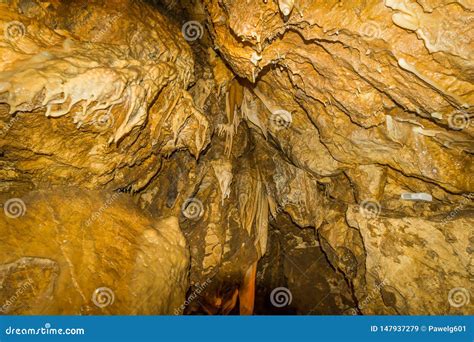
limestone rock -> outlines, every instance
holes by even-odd
[[[287,215],[301,227],[315,226],[323,250],[332,264],[351,284],[357,303],[351,313],[434,314],[472,312],[472,305],[452,305],[447,296],[452,289],[462,289],[464,298],[471,297],[472,246],[466,242],[452,251],[442,232],[449,231],[455,241],[466,241],[472,232],[472,218],[467,213],[472,210],[473,172],[472,79],[472,5],[465,2],[427,1],[387,1],[351,2],[302,0],[291,2],[254,1],[244,8],[234,1],[204,0],[209,13],[210,33],[219,52],[236,74],[250,82],[242,115],[255,137],[255,158],[269,195],[269,205],[274,216]],[[360,210],[364,214],[376,214],[377,221],[365,224],[351,214]],[[406,201],[403,197],[421,194],[429,201]],[[439,223],[454,212],[455,220]],[[429,282],[418,280],[421,272]]]
[[[26,304],[51,313],[65,313],[69,308],[87,313],[138,313],[239,314],[266,313],[313,314],[472,314],[473,240],[474,147],[473,102],[473,3],[465,0],[342,1],[302,0],[247,1],[223,0],[76,1],[8,0],[0,3],[0,195],[6,199],[30,198],[46,227],[54,227],[52,244],[37,245],[31,234],[21,235],[4,226],[9,238],[0,242],[12,251],[6,254],[0,273],[10,283],[5,299],[22,295]],[[115,304],[99,310],[83,298],[68,298],[51,309],[27,300],[37,294],[46,299],[55,294],[51,283],[65,276],[61,269],[92,269],[101,263],[97,253],[83,254],[77,246],[91,240],[100,247],[116,237],[125,242],[103,252],[112,275],[83,284],[81,275],[68,276],[88,292],[116,284]],[[82,234],[83,221],[99,210],[103,191],[121,198],[101,214],[110,227],[90,237]],[[78,210],[57,209],[38,200],[41,194],[58,202],[62,199]],[[157,306],[135,299],[161,286],[163,296],[156,299]],[[273,305],[270,297],[275,289],[282,290],[291,303],[286,306]],[[174,298],[168,290],[171,265],[179,264],[174,284],[179,291]],[[52,194],[52,188],[65,185],[77,187],[77,197],[64,190]],[[30,217],[30,204],[26,203],[27,214],[19,219],[3,218],[16,225]],[[35,254],[23,255],[17,241],[36,250]],[[132,200],[140,206],[125,217],[125,207]],[[29,312],[27,307],[8,306],[10,311]],[[189,261],[180,233],[181,229],[189,248]],[[136,272],[120,279],[122,268]],[[155,255],[153,244],[168,246]],[[176,235],[162,240],[159,234],[169,231]],[[37,285],[24,285],[24,273]]]
[[[104,314],[171,314],[182,311],[181,306],[184,301],[187,288],[189,257],[186,240],[182,234],[176,217],[157,220],[136,208],[127,194],[88,192],[72,189],[57,189],[53,191],[33,191],[19,198],[4,201],[4,211],[0,217],[0,231],[2,238],[2,247],[0,251],[0,309],[2,314],[38,314],[42,315],[61,314],[85,315]]]
[[[162,157],[180,149],[187,149],[197,157],[208,142],[209,126],[206,118],[194,105],[186,89],[192,80],[193,57],[185,39],[173,39],[181,34],[164,16],[145,3],[132,1],[93,3],[83,2],[67,3],[13,0],[0,5],[0,41],[0,121],[1,176],[6,190],[28,184],[32,187],[42,184],[75,184],[86,188],[131,189],[135,191],[142,189],[159,170]]]
[[[347,212],[347,220],[350,226],[360,231],[367,256],[365,262],[366,271],[367,293],[375,292],[377,296],[361,310],[366,314],[395,314],[412,315],[433,314],[437,315],[448,314],[459,314],[472,312],[473,305],[468,298],[473,290],[472,280],[474,275],[472,264],[473,232],[474,218],[471,213],[461,212],[451,220],[446,218],[428,220],[420,218],[406,217],[379,217],[367,220],[358,208],[350,207]]]

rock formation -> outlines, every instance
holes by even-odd
[[[173,314],[181,304],[187,290],[189,261],[187,245],[176,218],[156,219],[140,211],[126,195],[118,193],[108,194],[67,189],[55,189],[54,192],[32,191],[21,199],[7,200],[8,215],[1,215],[2,237],[1,261],[11,261],[0,266],[2,313],[14,314]]]
[[[473,314],[474,246],[474,185],[473,38],[474,5],[471,1],[417,0],[392,1],[232,0],[81,1],[5,0],[0,6],[0,192],[5,216],[0,218],[0,306],[6,313],[159,314]]]

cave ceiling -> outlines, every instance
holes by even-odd
[[[0,2],[0,204],[0,313],[19,314],[473,314],[474,246],[474,111],[474,2],[469,0],[369,0],[365,1],[311,0],[207,0],[115,1],[5,0]]]

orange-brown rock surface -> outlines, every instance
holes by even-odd
[[[242,6],[240,1],[210,1],[204,1],[209,16],[211,33],[215,46],[235,73],[251,82],[246,89],[241,113],[261,146],[270,144],[270,152],[260,147],[254,156],[261,164],[273,211],[288,214],[299,227],[315,227],[319,240],[332,265],[345,275],[353,288],[356,306],[351,313],[378,314],[415,314],[472,313],[473,253],[474,220],[472,214],[473,169],[472,80],[472,2],[372,1],[368,2],[312,1],[254,1]],[[453,304],[455,296],[463,305]],[[337,305],[343,312],[347,303]]]
[[[473,314],[474,263],[473,100],[473,3],[469,1],[420,0],[350,1],[275,0],[249,1],[232,0],[74,1],[8,0],[0,6],[0,191],[5,205],[9,199],[30,196],[40,212],[52,212],[41,222],[55,231],[55,239],[72,234],[79,244],[80,222],[95,211],[89,190],[120,194],[140,207],[129,214],[130,225],[121,219],[124,207],[111,207],[100,214],[125,236],[134,235],[129,244],[106,256],[122,268],[137,270],[144,285],[134,293],[124,279],[112,278],[123,300],[116,309],[101,313],[202,313],[209,314],[250,313],[331,314]],[[142,247],[139,237],[151,225],[157,229],[171,216],[173,231],[182,231],[189,247],[189,271],[183,260],[174,260],[173,252],[159,254],[165,265],[182,264],[175,282],[180,294],[151,308],[144,303],[127,312],[118,309],[147,287],[168,289],[167,277],[150,282],[156,269],[130,256]],[[15,260],[0,258],[0,267],[11,269],[35,261],[23,252],[17,239],[32,237],[11,232],[25,217],[0,221],[9,233],[0,243],[11,246]],[[77,219],[56,218],[62,210],[37,202],[42,190],[57,201],[69,192],[50,193],[55,186],[75,187]],[[36,245],[34,254],[42,260],[64,248],[60,242],[43,250]],[[85,267],[77,256],[78,250],[71,250],[69,268]],[[184,244],[169,240],[156,243],[176,248],[185,259]],[[111,239],[110,230],[90,238],[97,244]],[[53,274],[57,267],[47,261],[36,266]],[[22,284],[10,277],[9,294]],[[47,312],[65,313],[60,303]],[[91,270],[99,266],[90,259],[84,259]],[[89,305],[77,297],[71,303]],[[96,282],[80,285],[97,289]],[[148,244],[146,255],[155,255]]]
[[[0,86],[0,114],[3,123],[0,144],[3,153],[1,175],[7,189],[18,184],[74,184],[87,188],[130,189],[134,191],[142,189],[159,170],[163,156],[185,148],[197,157],[208,142],[208,121],[196,108],[186,88],[192,80],[194,62],[190,49],[184,39],[174,39],[180,32],[179,28],[172,26],[165,17],[148,5],[135,1],[93,2],[74,2],[10,1],[1,7]]]
[[[59,314],[174,314],[184,301],[188,283],[189,252],[176,217],[157,219],[137,208],[127,194],[91,192],[67,188],[50,191],[32,191],[22,197],[6,201],[5,214],[0,216],[0,230],[2,245],[0,252],[0,310],[2,314],[40,314],[44,315]]]

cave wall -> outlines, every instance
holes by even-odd
[[[96,264],[85,256],[63,264],[68,255],[53,252],[68,247],[59,242],[48,250],[34,249],[30,254],[17,241],[16,230],[30,230],[33,208],[39,212],[61,212],[62,207],[38,203],[37,191],[49,198],[65,197],[79,212],[59,230],[55,215],[42,221],[53,237],[74,234],[74,242],[97,210],[125,235],[147,234],[147,226],[160,235],[163,219],[184,235],[186,245],[177,234],[174,240],[156,238],[156,249],[174,250],[159,257],[166,264],[138,271],[144,261],[138,249],[154,260],[153,248],[135,236],[127,246],[103,256],[113,267],[99,275],[119,290],[123,301],[99,310],[104,313],[275,314],[473,314],[470,296],[474,274],[473,161],[472,4],[466,1],[263,1],[210,0],[196,1],[10,1],[0,4],[0,167],[0,188],[5,210],[8,199],[22,199],[25,215],[0,221],[4,244],[12,248],[0,261],[8,270],[32,253],[54,261],[57,269],[77,269],[77,263]],[[126,311],[125,300],[148,287],[165,289],[152,308],[145,304]],[[134,292],[120,275],[115,260],[140,273],[145,285]],[[89,312],[90,298],[84,298],[71,307],[71,312]],[[124,198],[124,207],[107,205],[105,194]],[[26,280],[13,274],[7,281],[12,292]],[[89,237],[95,242],[114,239],[112,230]],[[135,205],[130,221],[119,219],[128,205]],[[19,312],[35,313],[46,308],[35,304]],[[61,301],[47,312],[63,312]],[[170,283],[180,289],[171,299]],[[172,265],[181,265],[171,279]],[[157,271],[166,276],[155,280]],[[276,289],[284,290],[278,299]]]
[[[313,226],[330,263],[345,275],[351,286],[358,306],[354,312],[368,314],[433,314],[470,312],[472,305],[453,306],[453,292],[465,297],[472,289],[472,226],[472,99],[472,34],[466,33],[472,25],[472,5],[465,2],[421,1],[386,2],[303,1],[248,2],[243,8],[238,1],[204,1],[211,20],[209,28],[217,49],[235,73],[253,83],[247,90],[249,99],[261,105],[256,113],[243,113],[258,134],[267,138],[265,142],[279,150],[286,160],[264,170],[273,177],[269,186],[273,204],[301,227]],[[286,162],[297,167],[305,177],[287,173],[279,177]],[[307,177],[320,186],[309,187]]]
[[[8,202],[8,215],[1,215],[0,222],[2,241],[0,275],[0,308],[2,314],[68,315],[135,314],[174,314],[183,301],[188,287],[189,253],[187,244],[175,217],[158,219],[142,212],[126,194],[89,191],[67,188],[56,188],[54,192],[43,190],[30,192],[21,199]]]

